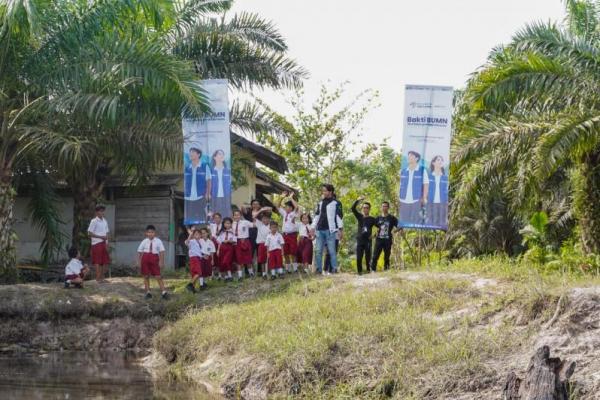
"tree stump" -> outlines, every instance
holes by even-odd
[[[569,380],[573,373],[576,365],[575,362],[564,362],[557,358],[550,358],[550,350],[548,346],[543,346],[538,349],[531,359],[525,378],[521,379],[513,372],[509,373],[503,392],[503,400],[569,400],[570,387]]]

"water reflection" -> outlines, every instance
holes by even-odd
[[[135,354],[112,352],[101,353],[63,352],[64,353],[34,354],[0,354],[0,398],[7,400],[58,399],[62,400],[97,399],[153,399],[176,400],[184,399],[205,400],[215,400],[215,396],[210,396],[199,389],[183,385],[170,385],[164,382],[153,382],[151,376],[139,363],[139,358]]]

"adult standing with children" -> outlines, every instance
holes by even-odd
[[[366,271],[370,273],[370,269],[372,250],[372,229],[376,222],[376,219],[370,215],[371,204],[368,202],[363,202],[365,197],[361,196],[352,204],[352,211],[358,223],[356,239],[357,243],[356,248],[356,253],[357,271],[359,275],[363,272],[362,264],[364,259],[366,267]],[[358,211],[357,207],[362,201],[361,212]]]
[[[315,217],[311,226],[311,231],[316,238],[316,253],[315,260],[317,273],[322,273],[323,267],[323,250],[326,246],[331,259],[331,272],[336,274],[338,267],[336,248],[336,240],[341,240],[343,233],[343,225],[342,218],[343,216],[342,205],[335,197],[335,190],[333,185],[329,184],[321,184],[322,199],[318,204],[315,213]]]

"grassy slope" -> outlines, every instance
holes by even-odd
[[[154,341],[155,349],[170,362],[169,371],[172,375],[207,382],[222,389],[229,398],[241,394],[247,398],[300,396],[306,398],[440,398],[449,393],[487,390],[503,378],[491,371],[489,361],[510,354],[546,321],[554,311],[558,297],[567,286],[597,283],[594,279],[572,275],[544,274],[516,263],[495,259],[479,262],[466,262],[433,268],[436,273],[388,273],[359,278],[346,274],[335,278],[291,279],[277,285],[271,290],[257,292],[247,297],[247,301],[190,313],[157,334]],[[475,271],[498,280],[483,280],[476,276],[464,275]],[[255,282],[249,282],[238,289],[243,292]]]

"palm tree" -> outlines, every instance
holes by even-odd
[[[15,236],[12,227],[12,211],[15,194],[12,184],[15,170],[29,158],[46,158],[53,161],[59,160],[66,167],[74,160],[86,158],[86,150],[91,143],[71,133],[83,126],[90,128],[91,136],[102,136],[105,128],[109,130],[146,120],[148,115],[181,115],[182,111],[198,115],[208,110],[207,102],[198,84],[194,83],[195,73],[192,64],[165,53],[163,48],[140,34],[146,28],[135,19],[122,16],[140,13],[141,7],[124,0],[107,0],[90,3],[57,1],[43,2],[16,0],[0,3],[0,281],[13,281],[16,276]],[[146,1],[143,10],[146,19],[159,16],[160,2]]]
[[[523,213],[541,211],[548,196],[559,195],[553,203],[555,210],[543,210],[556,215],[556,222],[565,221],[564,205],[573,197],[574,214],[580,226],[582,243],[587,251],[600,252],[600,106],[597,88],[600,84],[600,7],[597,2],[582,0],[567,0],[566,5],[567,15],[563,24],[537,23],[528,25],[514,36],[510,44],[493,50],[487,62],[469,81],[464,96],[467,111],[463,116],[459,134],[454,143],[459,181],[455,203],[455,212],[460,212],[477,201],[479,195],[501,188],[509,199],[511,210]]]

